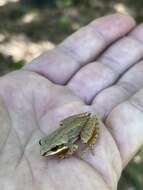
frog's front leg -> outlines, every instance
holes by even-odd
[[[61,159],[62,159],[69,156],[70,155],[74,154],[77,149],[78,149],[78,145],[76,144],[73,144],[69,145],[69,148],[67,152],[65,153],[60,154],[58,157]]]
[[[73,155],[71,154],[75,153],[78,148],[78,145],[77,144],[73,144],[69,146],[69,149],[67,153],[69,155]]]
[[[86,144],[90,147],[92,148],[95,143],[97,138],[99,134],[99,128],[97,127],[99,124],[99,118],[98,120],[97,116],[93,115],[93,117],[92,115],[86,124],[83,128],[80,135],[81,141]]]

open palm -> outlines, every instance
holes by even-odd
[[[143,118],[143,61],[140,60],[143,58],[143,26],[141,25],[135,28],[135,22],[128,16],[117,14],[98,19],[91,23],[74,34],[54,49],[42,55],[19,71],[16,71],[4,76],[0,79],[0,189],[5,190],[73,190],[92,190],[97,189],[101,190],[117,189],[117,184],[121,174],[122,170],[137,151],[143,143],[143,132],[142,128]],[[89,151],[85,153],[83,158],[73,156],[64,160],[50,159],[40,156],[38,142],[41,137],[49,133],[58,127],[58,122],[67,116],[87,111],[98,113],[105,123],[100,125],[100,135],[94,150],[94,155]]]

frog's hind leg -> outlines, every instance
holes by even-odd
[[[82,130],[80,136],[82,142],[92,149],[94,144],[95,144],[97,138],[99,134],[99,128],[97,127],[99,124],[99,118],[98,120],[97,116],[93,115],[95,116],[91,116],[91,117],[88,122],[87,122],[85,126]]]
[[[87,143],[89,147],[91,147],[92,150],[94,146],[94,144],[95,144],[97,139],[99,135],[99,128],[97,127],[95,128],[94,128],[92,136]]]

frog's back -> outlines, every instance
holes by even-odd
[[[81,130],[84,126],[88,120],[89,118],[89,114],[91,113],[81,113],[83,114],[79,114],[71,116],[67,118],[66,118],[60,122],[60,127],[48,136],[48,138],[46,138],[46,141],[51,142],[53,145],[54,143],[55,142],[62,141],[63,138],[68,138],[68,141],[73,141],[73,138],[74,140],[76,136],[77,138]]]
[[[88,113],[82,113],[84,114],[79,114],[72,116],[69,117],[65,119],[60,122],[61,126],[60,128],[55,131],[57,134],[57,138],[62,138],[64,136],[68,136],[69,141],[71,141],[73,138],[78,136],[81,130],[85,125],[87,122],[89,118],[89,117]]]

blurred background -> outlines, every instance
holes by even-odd
[[[21,68],[25,64],[29,62],[34,58],[39,55],[44,51],[52,48],[61,41],[69,35],[78,29],[92,20],[103,15],[112,13],[117,12],[128,13],[134,17],[138,23],[143,22],[143,0],[0,0],[0,76],[4,74],[13,70]],[[143,190],[143,149],[137,154],[124,171],[119,184],[118,190]]]

